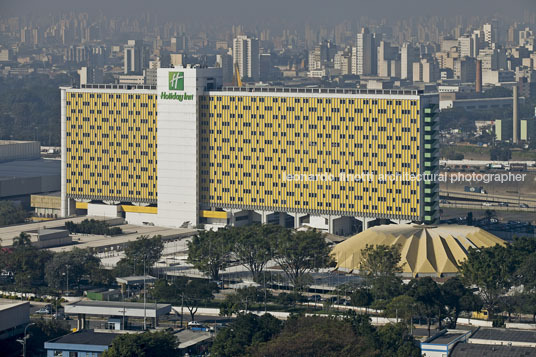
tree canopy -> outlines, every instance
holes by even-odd
[[[145,269],[145,274],[159,260],[162,254],[164,247],[161,236],[157,235],[150,238],[146,235],[142,235],[135,240],[128,243],[125,249],[125,257],[120,260],[116,267],[116,274],[122,275],[126,273],[130,274],[141,275],[144,273],[144,267]]]
[[[229,326],[222,330],[217,334],[210,352],[215,356],[241,356],[246,355],[249,350],[254,347],[263,342],[269,341],[272,337],[279,333],[282,327],[282,322],[269,314],[265,314],[261,316],[250,314],[240,314]]]
[[[122,234],[122,229],[119,227],[110,227],[108,223],[101,221],[93,219],[86,219],[81,222],[77,224],[71,221],[65,222],[65,227],[72,233],[79,233],[101,235],[108,235],[112,236]]]
[[[10,225],[14,224],[23,223],[26,219],[28,215],[20,206],[16,205],[10,201],[0,201],[0,226]]]
[[[231,251],[232,242],[231,237],[231,229],[221,229],[217,231],[203,231],[198,233],[188,244],[188,260],[195,268],[204,273],[213,280],[220,280],[220,271],[224,269],[228,264]]]
[[[373,346],[368,345],[365,341],[355,334],[351,326],[348,322],[339,319],[327,317],[312,316],[310,317],[301,317],[288,320],[280,334],[270,341],[260,346],[252,355],[257,356],[348,356],[375,356],[376,352]]]
[[[323,234],[315,230],[300,231],[286,230],[277,236],[274,258],[286,275],[292,285],[299,287],[305,274],[311,271],[328,266],[332,261],[330,255],[330,249],[324,238]]]
[[[460,273],[465,284],[469,286],[476,285],[479,289],[483,302],[484,307],[493,314],[499,309],[500,296],[508,291],[513,283],[514,274],[516,267],[515,257],[511,255],[507,248],[498,245],[488,248],[474,249],[470,248],[467,259],[460,265]]]
[[[81,280],[85,277],[91,280],[99,274],[100,259],[93,255],[91,251],[87,249],[79,249],[75,247],[71,252],[65,252],[55,253],[50,262],[46,265],[45,272],[45,280],[51,288],[63,290],[67,288],[67,278],[70,287],[76,286],[79,287]]]
[[[217,291],[218,287],[216,283],[207,281],[206,279],[198,279],[186,277],[174,277],[172,282],[164,280],[158,280],[151,291],[152,295],[160,302],[170,303],[178,305],[184,304],[184,305],[189,311],[192,321],[195,321],[195,315],[200,305],[214,298],[213,293]]]
[[[103,353],[103,357],[158,357],[167,356],[165,357],[181,356],[178,349],[179,341],[175,336],[169,332],[161,331],[163,332],[146,332],[139,334],[122,334],[114,338],[111,345],[108,350]]]
[[[253,225],[235,229],[231,231],[231,236],[233,241],[232,246],[232,250],[238,261],[250,271],[254,279],[258,281],[261,274],[269,260],[273,257],[275,248],[275,242],[278,236],[285,229],[276,225],[264,224],[266,225]]]

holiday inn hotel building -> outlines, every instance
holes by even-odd
[[[306,224],[336,233],[346,233],[359,221],[365,225],[375,218],[432,223],[438,220],[438,183],[433,181],[412,179],[424,174],[438,173],[438,126],[434,111],[438,101],[437,95],[411,90],[378,90],[253,87],[222,87],[222,73],[220,68],[174,68],[158,70],[157,86],[87,85],[80,88],[62,88],[62,215],[68,216],[76,210],[87,210],[88,215],[123,216],[130,223],[141,224],[147,223],[169,227],[194,226],[201,223],[207,226],[236,225],[254,221],[279,223],[296,226]]]

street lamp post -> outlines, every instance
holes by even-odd
[[[146,329],[146,258],[144,255],[144,264],[143,275],[144,273],[143,280],[144,298],[144,321],[143,319],[144,332]]]
[[[69,287],[69,265],[67,265],[66,268],[66,285],[67,289],[66,292],[68,295]]]
[[[25,327],[24,331],[24,335],[22,339],[17,339],[17,342],[21,343],[23,347],[23,357],[26,357],[26,346],[27,340],[29,337],[27,334],[27,328],[30,326],[35,325],[35,323],[30,323]]]

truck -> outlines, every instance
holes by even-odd
[[[511,163],[509,166],[509,170],[512,171],[526,171],[527,169],[527,164],[525,163]]]
[[[500,169],[500,170],[504,169],[504,165],[502,164],[490,164],[492,163],[488,164],[488,169]]]
[[[487,194],[487,191],[482,188],[484,187],[476,187],[468,186],[464,186],[464,192],[479,193],[483,194]]]

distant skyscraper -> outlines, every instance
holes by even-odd
[[[93,84],[102,84],[103,82],[103,73],[102,69],[100,69],[93,67],[81,67],[81,69],[77,71],[80,77],[80,85]]]
[[[394,46],[391,46],[390,42],[382,40],[379,44],[377,51],[377,72],[378,76],[385,77],[400,77],[400,58],[398,55],[398,47]]]
[[[222,68],[223,80],[224,85],[228,85],[232,83],[233,81],[233,64],[232,57],[230,54],[224,53],[226,54],[217,55],[216,57],[216,61],[217,67],[221,67]]]
[[[463,36],[458,39],[460,57],[475,57],[474,48],[474,41],[472,37],[467,36]]]
[[[401,49],[401,79],[406,79],[413,80],[413,63],[419,61],[417,49],[413,45],[409,43],[404,43]]]
[[[371,75],[376,74],[376,67],[377,55],[376,50],[375,39],[373,35],[369,32],[368,28],[362,28],[361,33],[357,34],[356,53],[356,75]]]
[[[233,40],[233,63],[237,65],[241,77],[251,79],[255,81],[258,81],[260,77],[260,68],[259,59],[260,61],[259,43],[258,39],[254,39],[243,35],[241,35]]]
[[[493,23],[487,23],[483,25],[484,39],[490,49],[492,46],[492,44],[497,42],[497,26],[496,22],[491,22]]]
[[[22,43],[29,44],[33,42],[32,39],[32,29],[27,27],[25,27],[21,30],[20,41]]]
[[[156,86],[157,82],[157,72],[158,68],[161,68],[161,64],[160,59],[158,59],[154,61],[150,61],[149,64],[148,68],[144,70],[145,78],[145,84],[149,85],[153,85]]]
[[[432,60],[424,59],[419,60],[421,61],[413,63],[413,82],[422,82],[429,83],[437,81],[440,77],[439,67],[436,61]]]
[[[143,70],[148,59],[142,41],[138,40],[129,40],[127,45],[125,45],[124,50],[124,74],[142,74]]]

